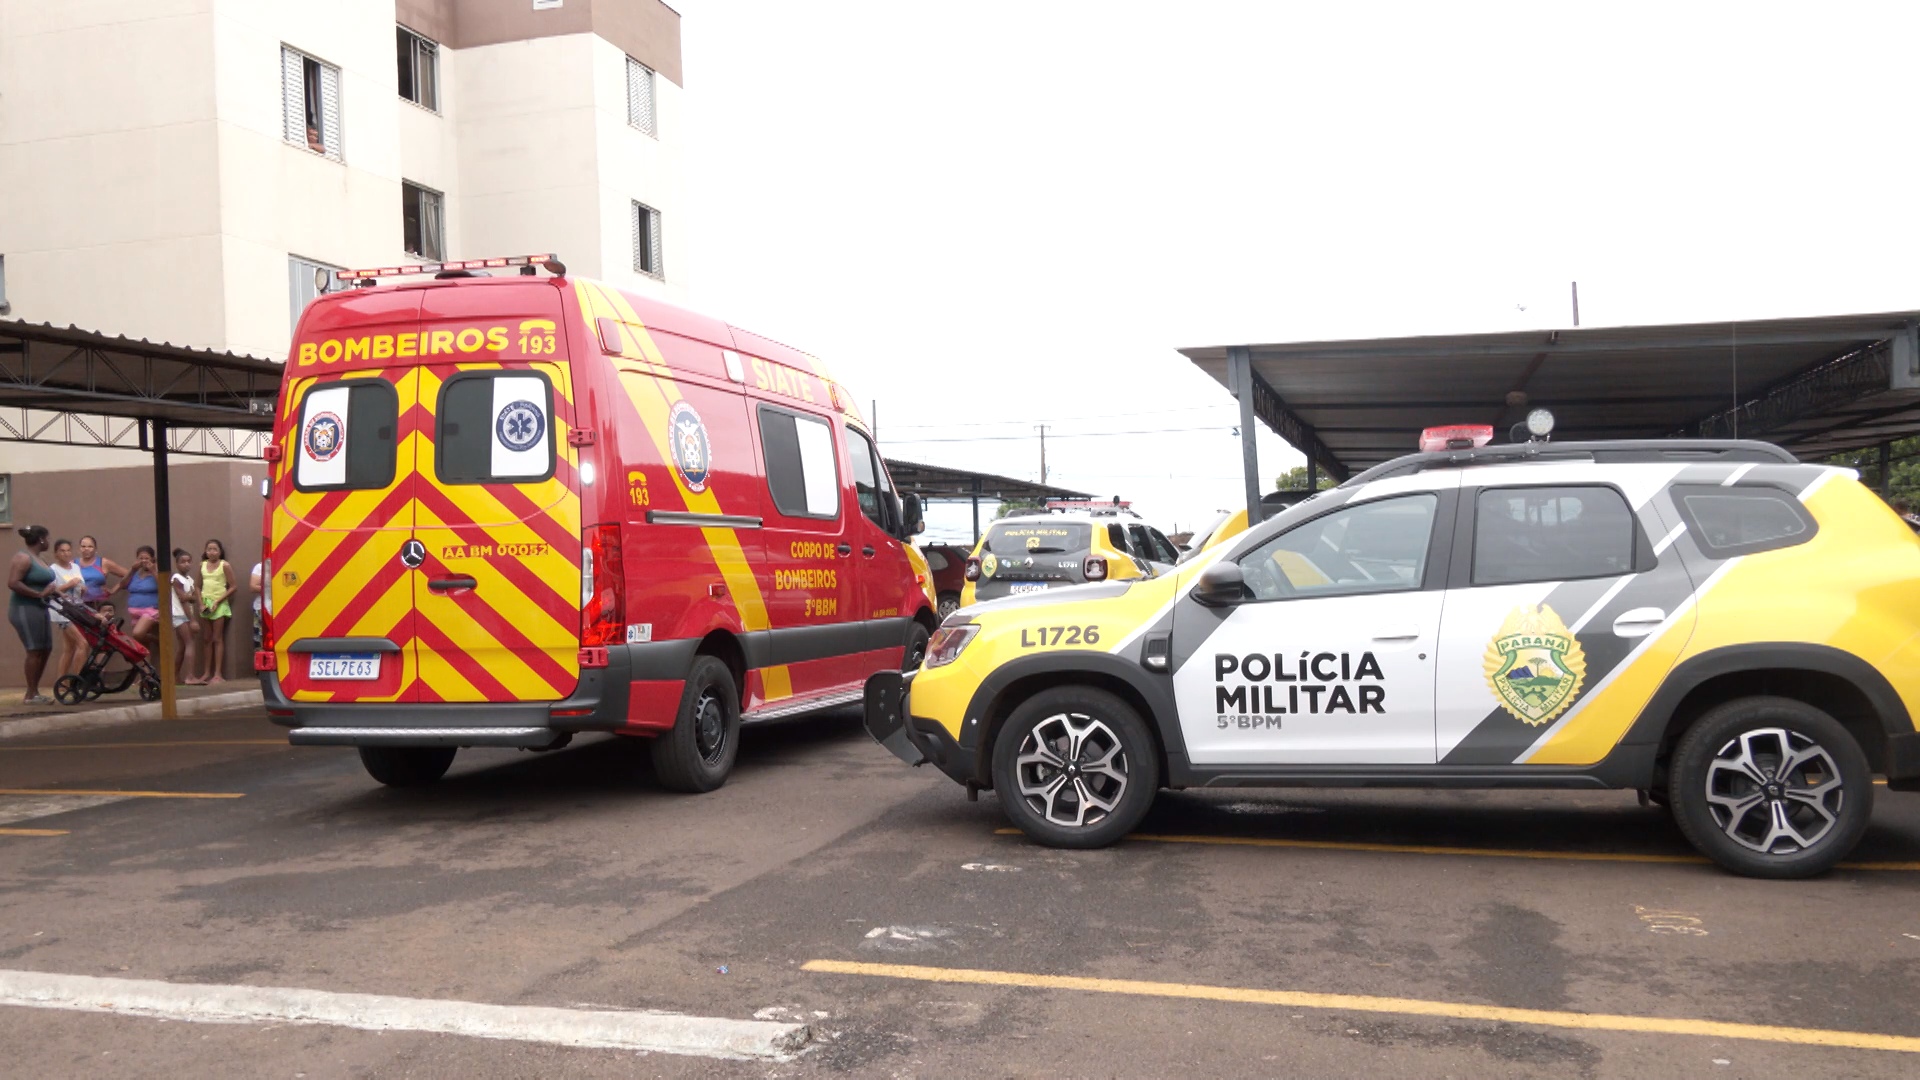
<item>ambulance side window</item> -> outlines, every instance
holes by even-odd
[[[552,389],[545,376],[536,371],[458,374],[443,383],[436,411],[435,472],[441,484],[523,483],[544,480],[553,475],[555,463],[552,423]]]
[[[398,401],[394,386],[381,378],[319,384],[308,391],[303,400],[294,471],[294,485],[299,491],[380,490],[392,485],[396,470]]]
[[[768,486],[776,508],[787,517],[830,519],[840,516],[840,489],[831,427],[823,420],[763,405],[758,410]]]

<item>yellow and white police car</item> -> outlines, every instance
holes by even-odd
[[[1920,541],[1851,471],[1800,463],[1776,446],[1748,441],[1479,444],[1405,456],[1367,471],[1156,577],[1074,586],[962,608],[935,633],[919,672],[872,676],[864,696],[868,732],[908,763],[930,762],[972,792],[991,788],[1020,829],[1049,846],[1096,847],[1117,841],[1140,821],[1160,788],[1303,785],[1456,788],[1638,789],[1669,806],[1685,836],[1704,854],[1733,872],[1781,879],[1819,874],[1847,855],[1868,825],[1877,771],[1896,789],[1920,790]]]

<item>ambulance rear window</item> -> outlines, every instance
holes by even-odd
[[[436,414],[435,470],[438,481],[448,484],[525,483],[548,479],[555,470],[551,385],[543,374],[531,370],[457,374],[442,385]]]
[[[394,386],[381,378],[317,384],[303,397],[294,473],[295,488],[302,491],[379,490],[391,486],[395,477],[398,401]]]
[[[1017,523],[998,523],[990,527],[985,538],[985,550],[997,556],[1075,554],[1088,551],[1091,539],[1091,527],[1084,523],[1021,522]]]

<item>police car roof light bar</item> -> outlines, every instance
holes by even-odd
[[[1477,449],[1490,443],[1493,437],[1493,427],[1489,425],[1452,425],[1428,428],[1422,431],[1419,441],[1419,450],[1428,452],[1469,449]]]
[[[533,273],[535,267],[543,267],[557,276],[563,276],[566,268],[555,253],[436,262],[364,269],[338,270],[335,275],[340,282],[369,283],[379,278],[433,274],[448,271],[466,271],[498,268],[521,267],[523,275]]]

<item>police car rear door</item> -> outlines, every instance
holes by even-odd
[[[1184,739],[1193,765],[1417,765],[1434,763],[1434,652],[1441,625],[1447,550],[1457,498],[1457,473],[1428,473],[1369,485],[1310,519],[1241,547],[1236,556],[1251,594],[1239,605],[1212,609],[1187,600],[1176,608],[1174,628],[1175,688]]]

